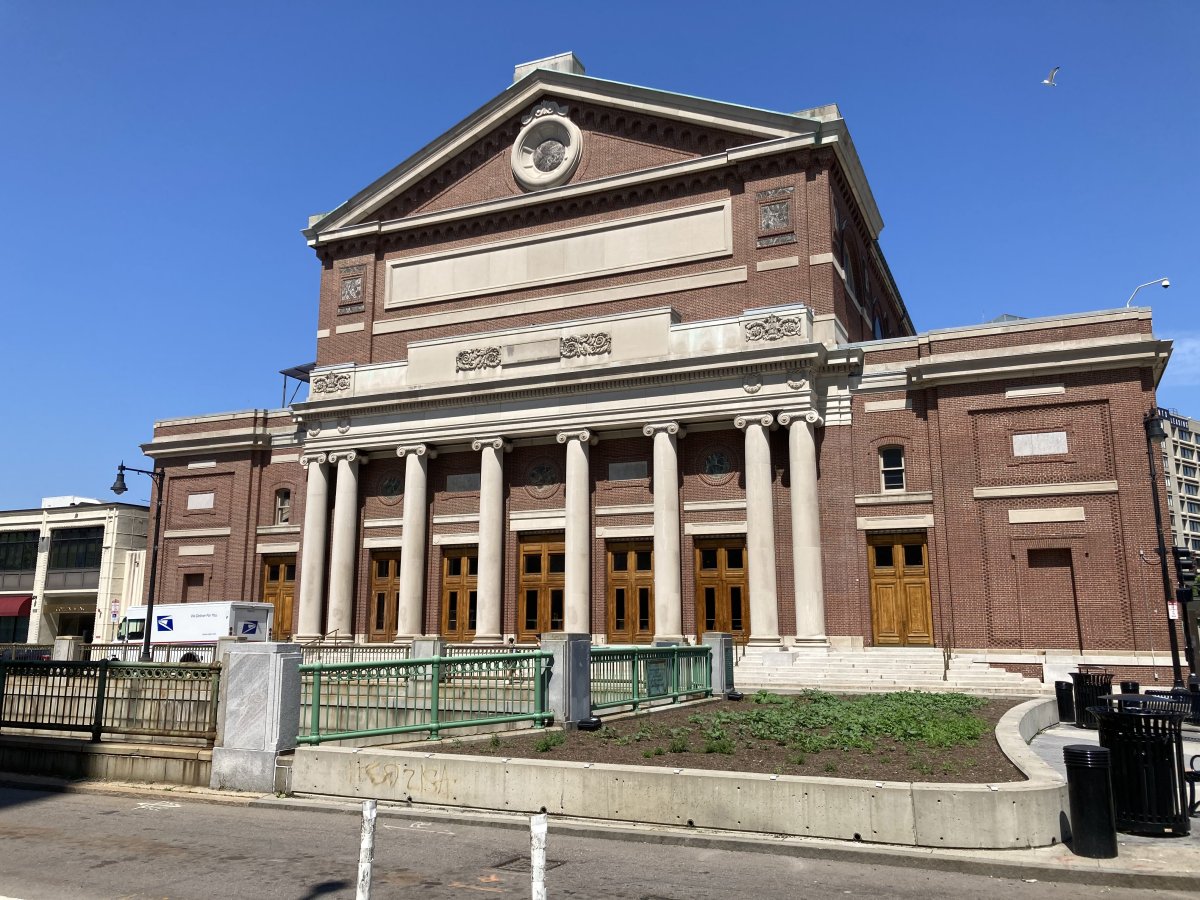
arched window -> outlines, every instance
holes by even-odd
[[[884,492],[905,490],[905,471],[904,448],[900,446],[890,446],[879,449],[881,481],[881,487]]]
[[[884,323],[878,305],[875,305],[873,312],[873,335],[874,339],[879,340],[883,339],[886,335]]]
[[[275,491],[275,507],[274,524],[279,525],[285,525],[290,523],[291,491],[289,488],[281,488]]]

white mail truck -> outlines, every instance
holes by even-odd
[[[155,605],[153,612],[154,621],[151,633],[151,644],[191,644],[213,642],[222,637],[236,637],[250,641],[265,641],[269,639],[273,623],[273,605],[268,603],[225,601]],[[146,606],[132,606],[120,623],[116,639],[118,643],[141,644],[144,639],[146,620]]]

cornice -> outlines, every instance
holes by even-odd
[[[1129,339],[1107,338],[1026,346],[999,347],[985,351],[974,351],[957,354],[935,354],[906,366],[910,381],[914,387],[930,387],[943,384],[1022,377],[1027,378],[1034,374],[1054,374],[1083,371],[1150,366],[1160,375],[1170,355],[1171,342],[1154,339],[1143,335],[1135,335]]]

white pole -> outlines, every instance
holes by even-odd
[[[356,900],[369,900],[371,888],[377,800],[373,799],[363,801],[362,816],[362,824]]]
[[[531,900],[546,900],[547,896],[545,885],[545,855],[548,815],[543,813],[531,817],[530,823],[531,831]]]

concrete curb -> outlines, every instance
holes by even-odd
[[[1134,868],[1117,860],[1093,860],[1074,857],[1063,845],[1024,851],[958,851],[933,848],[899,847],[824,839],[665,826],[640,826],[619,822],[551,816],[551,833],[584,838],[756,853],[958,873],[1024,880],[1146,889],[1200,891],[1200,872],[1184,873]],[[433,820],[526,831],[529,817],[523,814],[379,802],[379,817]],[[249,802],[252,808],[288,809],[359,816],[361,804],[350,799],[307,796],[281,798],[266,796]],[[1044,858],[1023,858],[1034,854]]]
[[[529,813],[541,810],[567,818],[590,819],[598,811],[607,819],[634,825],[699,828],[940,849],[1012,850],[1055,845],[1065,838],[1066,781],[1038,758],[1025,742],[1056,721],[1054,697],[1024,702],[1008,711],[996,728],[998,742],[1028,780],[993,783],[926,783],[719,771],[695,768],[445,754],[433,749],[350,748],[327,746],[298,748],[292,758],[290,790],[306,795],[354,798],[372,797],[381,801]]]

